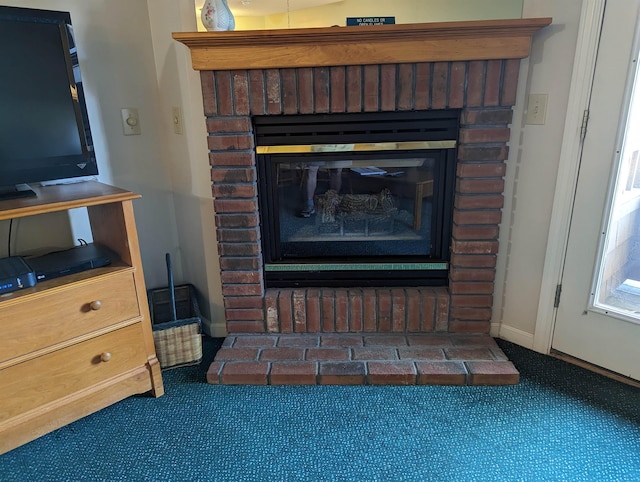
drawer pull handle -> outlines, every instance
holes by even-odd
[[[111,353],[107,352],[103,352],[100,356],[100,360],[103,362],[107,362],[110,361],[111,357]]]
[[[96,300],[92,302],[91,301],[90,306],[91,310],[96,311],[100,309],[102,305],[101,301],[100,300]]]

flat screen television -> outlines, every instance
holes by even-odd
[[[98,171],[87,114],[70,14],[66,12],[0,6],[0,198],[30,196],[36,195],[27,184],[97,175]]]

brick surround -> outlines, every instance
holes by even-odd
[[[520,59],[462,61],[241,70],[203,70],[201,74],[207,129],[224,301],[228,333],[387,332],[411,332],[489,333],[499,229],[512,107],[515,102]],[[462,108],[459,138],[449,288],[349,288],[265,289],[262,279],[262,265],[254,147],[251,115],[266,115],[424,110]]]

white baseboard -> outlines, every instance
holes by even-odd
[[[529,349],[533,349],[534,341],[534,335],[518,329],[503,324],[498,327],[498,337],[505,340],[524,347]],[[493,325],[492,327],[492,333],[493,331]]]
[[[227,334],[226,329],[226,323],[215,323],[203,317],[202,320],[202,328],[204,333],[209,336],[213,338],[219,338],[226,337]]]

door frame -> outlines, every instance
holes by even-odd
[[[556,291],[562,279],[570,226],[583,146],[583,138],[581,134],[585,112],[588,112],[592,89],[598,49],[606,0],[584,0],[582,8],[569,96],[567,113],[565,119],[564,132],[548,237],[532,348],[539,353],[550,354],[557,311],[555,305]]]

